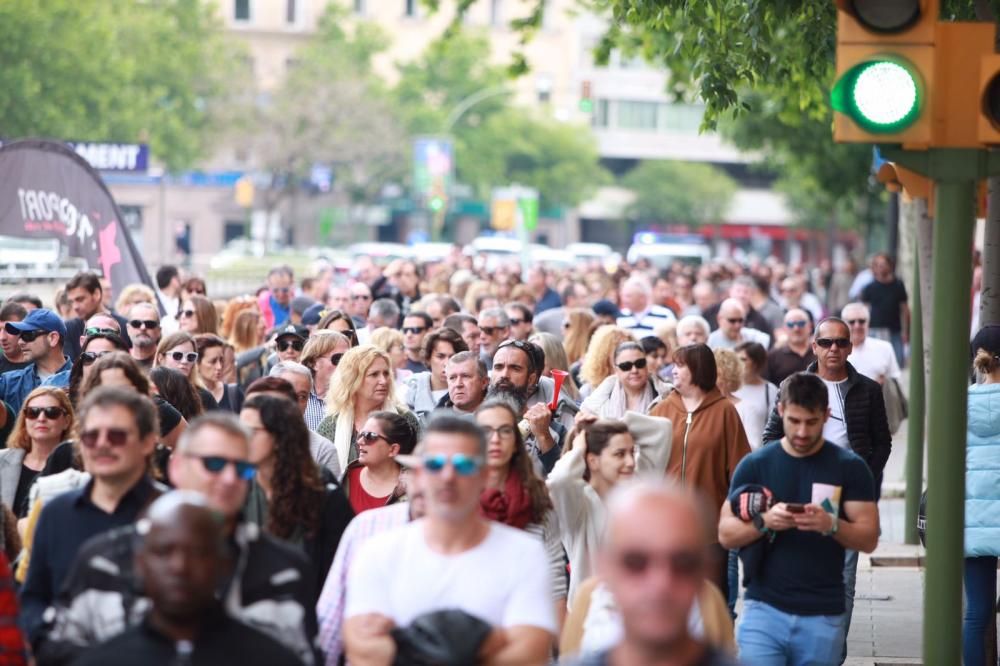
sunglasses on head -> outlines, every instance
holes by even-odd
[[[195,316],[195,311],[190,309],[186,310],[181,310],[178,314],[179,318],[189,318]]]
[[[616,364],[616,367],[623,372],[630,372],[634,367],[641,370],[647,367],[647,359],[641,358],[634,361],[627,361]]]
[[[54,420],[68,413],[62,407],[56,406],[50,406],[46,407],[24,407],[25,417],[29,420],[37,420],[41,414],[45,415],[47,419]]]
[[[484,334],[488,336],[492,336],[496,333],[504,331],[508,327],[490,327],[480,326],[480,331]]]
[[[330,363],[335,366],[339,365],[345,353],[341,352],[339,353],[335,353],[331,355],[330,359]]]
[[[304,346],[304,342],[297,339],[295,340],[278,340],[276,344],[277,350],[283,352],[293,348],[296,351],[301,351]]]
[[[84,333],[85,337],[91,337],[101,335],[111,335],[120,336],[120,331],[115,329],[107,328],[92,327],[84,329]]]
[[[805,328],[808,323],[806,320],[796,320],[794,321],[789,321],[785,323],[785,326],[791,329],[800,328]]]
[[[401,331],[405,334],[412,334],[416,335],[422,333],[428,329],[425,327],[404,327]]]
[[[177,362],[185,361],[189,363],[195,363],[199,356],[197,352],[189,352],[173,351],[168,354],[170,358]]]
[[[868,323],[868,319],[847,319],[847,323],[852,326],[859,325],[863,325]]]
[[[83,365],[89,365],[93,364],[96,360],[107,354],[111,353],[110,351],[94,352],[87,351],[81,353],[80,358]]]
[[[360,431],[358,435],[357,441],[359,442],[363,440],[368,443],[371,443],[379,439],[384,440],[386,443],[391,445],[391,442],[384,436],[378,433],[370,431]]]
[[[851,345],[850,339],[846,338],[817,338],[815,341],[818,346],[825,349],[835,346],[841,349],[845,349]]]
[[[212,474],[220,474],[228,465],[233,465],[238,478],[242,480],[248,481],[253,479],[256,473],[256,465],[244,460],[231,459],[219,456],[206,456],[190,453],[184,455],[199,459],[206,471]]]
[[[19,336],[21,340],[27,343],[31,343],[32,342],[39,337],[44,335],[48,332],[40,330],[36,330],[32,331],[27,331],[21,332]]]
[[[106,429],[91,429],[80,432],[80,444],[86,448],[93,448],[97,446],[102,434],[103,434],[108,444],[114,447],[119,447],[123,446],[128,442],[129,434],[128,430],[121,428],[110,428]]]
[[[152,320],[132,320],[128,322],[129,326],[133,328],[138,330],[144,328],[148,330],[151,330],[159,328],[160,324],[158,321]]]
[[[621,569],[630,576],[641,576],[646,574],[654,564],[667,567],[673,576],[690,579],[696,576],[703,568],[703,557],[695,551],[680,551],[669,553],[654,553],[636,550],[630,550],[621,553],[618,557],[617,561]]]
[[[449,456],[442,454],[425,456],[423,462],[424,468],[432,474],[436,474],[442,471],[450,462],[456,474],[460,476],[470,476],[476,473],[484,462],[481,458],[468,456],[460,453]]]

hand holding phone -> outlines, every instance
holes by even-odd
[[[801,514],[805,513],[805,505],[798,503],[786,503],[785,505],[788,512],[797,514]]]

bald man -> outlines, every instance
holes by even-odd
[[[682,666],[736,666],[733,659],[692,635],[688,621],[693,608],[706,589],[709,557],[708,534],[712,520],[692,493],[663,481],[647,480],[620,484],[609,497],[606,534],[597,557],[597,572],[602,582],[616,602],[623,626],[622,638],[609,649],[582,657],[577,666],[616,664],[647,666],[667,663]],[[658,529],[650,530],[649,525],[657,525]]]

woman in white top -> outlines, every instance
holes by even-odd
[[[767,361],[767,353],[763,346],[754,342],[746,342],[736,346],[736,350],[743,364],[742,386],[732,394],[740,400],[738,408],[751,449],[755,450],[762,446],[763,433],[767,420],[777,401],[778,387],[762,378]]]
[[[613,359],[613,374],[609,376],[582,402],[580,415],[587,413],[603,419],[621,419],[627,411],[646,413],[671,387],[650,374],[647,356],[642,346],[638,342],[628,341],[620,344],[615,348]]]
[[[572,445],[557,462],[548,477],[547,484],[558,518],[562,542],[568,556],[570,565],[569,602],[571,606],[576,585],[593,575],[593,563],[599,541],[604,534],[606,515],[603,499],[619,481],[631,478],[637,474],[650,474],[663,477],[669,455],[673,428],[668,419],[627,412],[622,421],[598,420],[594,417],[582,419],[568,439]]]

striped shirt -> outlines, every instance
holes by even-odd
[[[617,326],[631,332],[639,338],[653,334],[654,329],[660,324],[677,319],[674,313],[666,307],[652,304],[645,312],[636,315],[624,309],[622,316],[617,319]]]
[[[304,416],[308,429],[314,431],[318,429],[320,423],[325,416],[325,401],[314,393],[310,393],[305,411]]]

